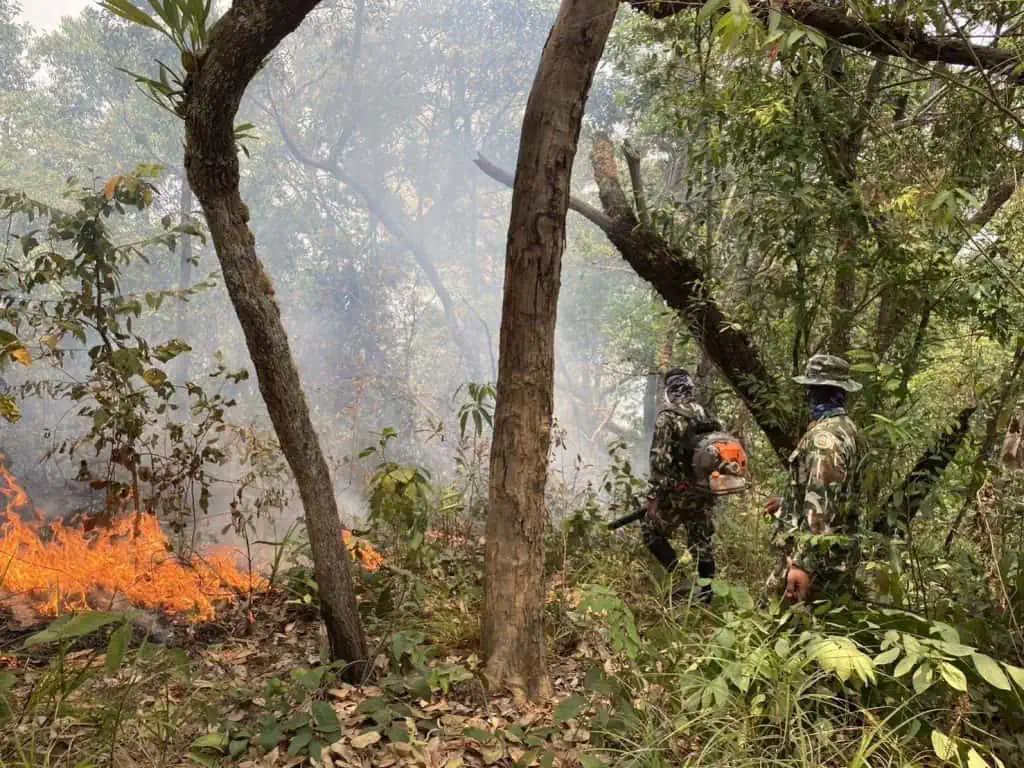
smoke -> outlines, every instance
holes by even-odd
[[[316,427],[334,471],[343,518],[355,526],[367,516],[362,494],[377,457],[356,458],[385,427],[398,431],[387,457],[425,465],[439,481],[453,477],[459,440],[458,415],[467,381],[494,382],[510,192],[481,174],[472,162],[478,151],[511,170],[515,166],[520,118],[557,4],[552,0],[494,0],[468,5],[460,0],[354,1],[323,3],[272,57],[243,104],[239,121],[255,123],[258,139],[244,145],[242,190],[266,272],[271,276]],[[181,217],[181,124],[146,100],[114,66],[152,75],[154,59],[176,60],[156,34],[115,23],[90,8],[76,21],[40,35],[30,63],[52,73],[47,83],[33,85],[34,109],[44,115],[76,115],[69,125],[55,120],[37,140],[42,146],[31,167],[33,187],[54,191],[66,175],[102,180],[142,162],[164,162],[167,170],[153,211],[121,222],[125,240],[168,216]],[[589,225],[573,220],[567,249],[558,332],[555,411],[559,429],[552,467],[563,478],[597,478],[607,463],[607,444],[617,436],[635,441],[643,434],[643,400],[652,347],[634,314],[651,303],[647,292]],[[216,354],[228,370],[251,366],[227,293],[220,285],[181,304],[171,301],[139,320],[136,331],[156,342],[181,334],[194,349],[174,371],[211,387]],[[33,493],[65,494],[80,456],[55,455],[41,471],[38,457],[88,428],[73,409],[30,398],[23,403],[24,420],[4,433]],[[229,524],[233,487],[248,469],[235,459],[216,471],[229,481],[211,497],[206,521],[189,524],[188,534],[246,546]],[[178,287],[181,251],[150,254],[150,264],[127,267],[122,287],[126,292]],[[228,421],[270,431],[256,382],[252,379],[217,389],[236,403],[225,411]],[[278,540],[300,516],[294,499],[257,522],[259,540]],[[43,375],[66,381],[83,375],[87,359],[79,354],[61,371],[18,372],[22,382]],[[195,243],[193,278],[218,271],[212,246]],[[602,93],[593,107],[604,113],[613,93]],[[25,176],[0,179],[0,186],[18,186]],[[586,182],[585,162],[580,164],[577,188]]]

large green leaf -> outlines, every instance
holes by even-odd
[[[913,676],[912,682],[915,693],[920,694],[930,687],[934,679],[934,669],[930,663],[925,662],[918,667]]]
[[[936,754],[941,760],[949,761],[953,759],[956,755],[957,750],[955,741],[940,731],[936,729],[931,732],[931,743]]]
[[[897,678],[901,677],[911,671],[920,659],[915,655],[908,655],[902,659],[893,672],[893,676]]]
[[[48,643],[75,639],[89,635],[106,626],[121,621],[125,621],[129,615],[122,612],[101,612],[97,611],[78,614],[66,619],[59,619],[51,624],[48,628],[27,638],[24,645],[29,648]]]
[[[109,640],[104,663],[105,671],[108,675],[112,675],[119,669],[125,654],[131,635],[131,624],[127,622],[113,632]]]
[[[574,694],[561,701],[556,707],[554,713],[554,719],[556,723],[563,723],[577,716],[583,710],[586,705],[586,700],[580,696]]]
[[[1004,668],[1017,686],[1024,689],[1024,668],[1008,664],[1003,664]]]
[[[130,0],[103,0],[100,4],[102,8],[128,21],[165,33],[165,30],[148,14],[131,3]]]
[[[985,654],[975,653],[972,657],[978,674],[987,682],[994,687],[1001,690],[1007,691],[1011,690],[1010,682],[1006,675],[998,663],[993,659]]]
[[[894,647],[881,653],[873,659],[875,666],[885,666],[893,662],[898,659],[901,653],[901,649],[898,647]]]
[[[967,692],[967,679],[963,671],[951,663],[943,661],[939,665],[940,674],[948,685],[958,691]]]

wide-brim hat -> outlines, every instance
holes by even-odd
[[[841,358],[831,355],[818,354],[811,357],[807,363],[805,374],[801,376],[794,376],[793,381],[806,386],[830,386],[840,388],[848,392],[855,392],[862,389],[862,385],[851,378],[849,364]]]

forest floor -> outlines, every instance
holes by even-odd
[[[64,643],[23,644],[31,630],[8,628],[0,634],[0,708],[5,696],[13,725],[0,736],[0,766],[72,765],[167,766],[188,765],[295,766],[307,764],[319,752],[321,765],[363,767],[554,766],[601,765],[588,751],[591,735],[579,717],[587,708],[584,690],[588,668],[614,664],[607,652],[578,638],[562,638],[549,663],[555,698],[543,705],[528,704],[510,693],[487,694],[477,675],[479,661],[472,640],[476,618],[460,599],[439,607],[447,615],[438,615],[429,598],[421,603],[418,621],[451,631],[456,613],[468,624],[441,647],[420,631],[377,626],[370,629],[373,669],[367,684],[358,687],[343,682],[321,663],[325,637],[315,609],[288,589],[278,588],[247,601],[222,606],[215,621],[197,625],[176,621],[161,632],[163,643],[145,642],[143,625],[153,628],[153,616],[133,620],[127,649],[116,645],[111,627]]]

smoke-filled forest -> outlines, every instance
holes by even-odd
[[[180,766],[783,768],[1004,768],[1024,763],[1024,367],[1024,196],[1024,2],[938,0],[0,0],[0,768]]]

